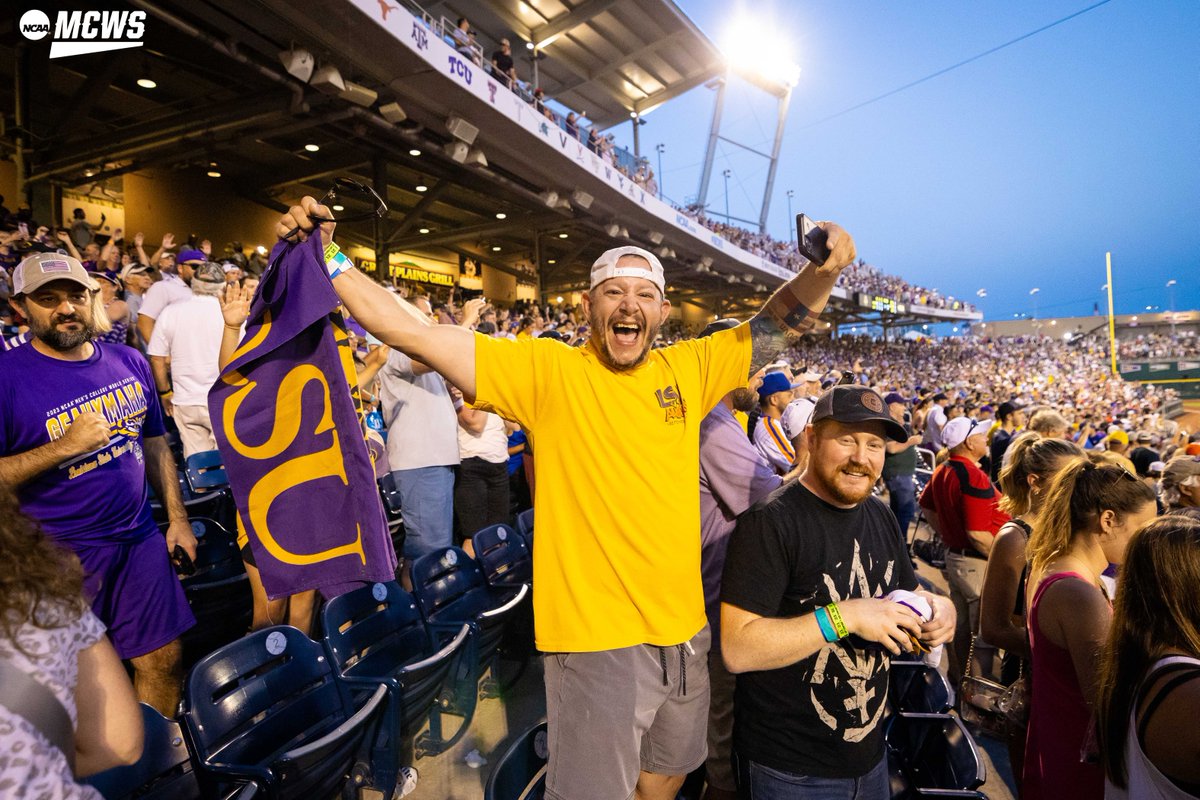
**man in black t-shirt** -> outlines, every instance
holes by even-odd
[[[881,722],[886,701],[890,655],[912,650],[914,636],[930,649],[953,638],[956,612],[948,600],[920,591],[891,510],[870,493],[882,470],[887,440],[907,441],[907,431],[889,416],[878,393],[861,386],[836,386],[819,397],[808,429],[810,464],[800,480],[784,486],[741,517],[729,545],[722,586],[722,651],[728,669],[739,674],[735,698],[734,751],[740,789],[757,797],[808,797],[794,793],[801,777],[813,797],[850,796],[884,799],[889,795]],[[932,617],[925,623],[910,607],[881,598],[897,589],[915,591],[931,605]]]
[[[996,416],[999,427],[993,431],[989,444],[989,460],[988,471],[990,479],[994,482],[998,482],[1004,456],[1011,442],[1026,423],[1024,408],[1012,401],[1007,401],[999,405]]]
[[[516,74],[514,66],[514,61],[511,54],[511,47],[508,39],[500,39],[500,49],[492,53],[492,74],[508,88],[512,89],[516,82]]]

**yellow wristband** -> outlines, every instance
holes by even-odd
[[[831,603],[825,607],[830,620],[839,639],[847,637],[849,632],[841,616],[836,603]]]
[[[340,252],[340,248],[336,242],[331,241],[324,249],[324,259],[327,264],[330,261]]]

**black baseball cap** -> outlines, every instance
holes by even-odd
[[[1023,409],[1022,405],[1015,401],[1006,401],[1001,403],[997,410],[997,418],[1001,419],[1005,419],[1014,413]]]
[[[876,392],[868,387],[852,385],[838,385],[824,392],[817,399],[810,423],[814,424],[822,420],[830,419],[847,424],[874,421],[883,422],[888,438],[898,442],[906,442],[909,437],[904,427],[898,423],[886,412],[883,398]]]

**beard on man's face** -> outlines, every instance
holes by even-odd
[[[814,458],[812,465],[814,475],[826,491],[841,505],[857,505],[863,502],[872,494],[873,488],[879,477],[869,464],[865,464],[851,459],[837,464],[833,464]]]
[[[34,336],[58,352],[68,352],[93,339],[96,332],[93,324],[79,314],[63,315],[53,313],[45,324],[34,318],[29,319],[30,329]]]
[[[641,364],[646,358],[661,327],[661,321],[657,324],[653,325],[642,316],[630,317],[615,310],[607,319],[601,316],[593,304],[589,314],[589,323],[591,335],[609,366],[619,371],[631,370]],[[609,344],[609,337],[612,333],[611,326],[616,321],[634,323],[640,328],[639,335],[645,337],[639,352],[632,359],[628,355],[621,357],[614,354]]]

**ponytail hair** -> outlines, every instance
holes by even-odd
[[[1049,480],[1062,459],[1084,454],[1080,447],[1066,440],[1046,438],[1035,432],[1025,432],[1015,438],[1006,452],[1006,465],[1000,472],[999,483],[1003,496],[1000,502],[1000,508],[1011,516],[1020,516],[1031,512],[1032,502],[1029,475],[1035,475],[1044,480]]]
[[[1097,526],[1100,514],[1108,509],[1119,515],[1128,514],[1155,500],[1154,490],[1127,470],[1116,466],[1096,466],[1085,456],[1077,456],[1061,468],[1053,480],[1035,519],[1027,550],[1034,574],[1040,574],[1049,562],[1070,550],[1074,534]]]

